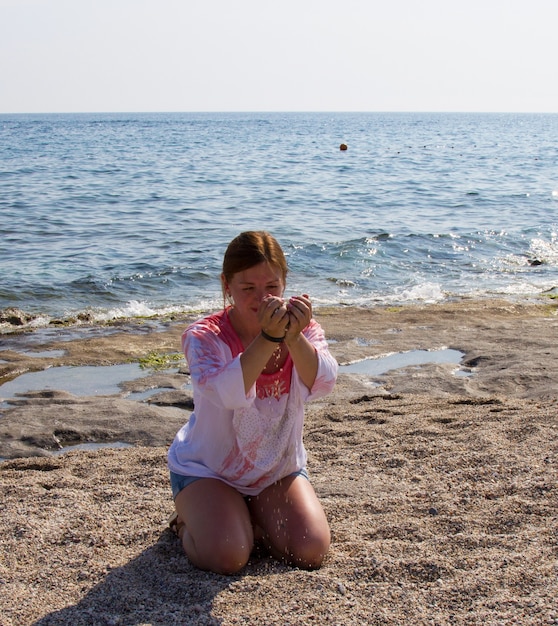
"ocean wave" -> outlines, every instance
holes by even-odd
[[[555,147],[558,142],[558,116],[408,115],[230,114],[94,115],[19,116],[4,119],[0,175],[4,237],[0,239],[3,279],[0,289],[0,309],[17,306],[35,316],[33,324],[75,320],[77,325],[222,306],[219,279],[223,254],[229,240],[244,229],[272,230],[286,251],[290,268],[288,290],[310,293],[317,306],[436,301],[479,293],[482,297],[512,292],[532,295],[558,284],[556,192],[549,184],[555,177]],[[535,144],[540,155],[536,162],[525,162]],[[339,152],[340,137],[350,145],[346,153]]]

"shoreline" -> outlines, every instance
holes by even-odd
[[[81,396],[55,390],[24,395],[0,417],[2,456],[22,457],[0,462],[0,611],[3,626],[99,624],[251,624],[457,624],[558,624],[556,555],[558,548],[558,387],[557,304],[553,301],[535,304],[469,300],[456,303],[398,307],[318,309],[315,315],[326,331],[332,353],[342,363],[389,354],[446,347],[460,351],[468,376],[456,375],[454,363],[433,363],[396,369],[377,376],[341,374],[333,394],[307,406],[305,436],[311,478],[332,528],[332,547],[322,569],[312,572],[292,569],[257,555],[238,576],[226,577],[201,572],[191,567],[165,523],[173,509],[165,461],[166,449],[190,410],[185,371],[155,371],[142,380],[130,381],[123,395]],[[105,366],[142,358],[151,352],[176,354],[185,320],[125,326],[112,334],[33,344],[33,351],[63,350],[65,354],[47,358],[0,350],[1,367],[13,372],[58,365]],[[63,443],[75,438],[133,442],[135,447],[51,454],[54,435]],[[137,402],[124,395],[152,383],[158,390],[154,402]],[[42,445],[44,456],[33,456]]]
[[[3,431],[0,441],[0,458],[49,454],[64,447],[91,442],[99,443],[122,442],[134,445],[166,445],[186,419],[192,403],[187,365],[180,352],[180,337],[187,324],[199,315],[191,315],[178,319],[127,320],[108,329],[82,328],[76,338],[75,329],[61,329],[57,336],[49,333],[44,341],[37,335],[24,334],[0,344],[0,366],[0,421]],[[425,363],[419,366],[403,365],[377,375],[340,373],[335,396],[346,400],[345,390],[360,390],[364,393],[426,393],[433,396],[460,395],[476,398],[501,396],[523,398],[553,398],[558,396],[558,347],[550,340],[558,326],[558,303],[552,300],[538,304],[488,300],[470,300],[450,303],[396,307],[356,308],[335,307],[319,309],[314,315],[324,328],[332,353],[341,365],[369,359],[376,361],[387,356],[447,350],[461,356],[460,363]],[[63,380],[80,371],[81,376],[71,387]],[[41,371],[46,383],[24,383],[30,377],[41,378]],[[102,386],[101,374],[111,382],[111,390]],[[8,398],[2,391],[15,386],[17,390]],[[172,369],[157,368],[167,358]],[[125,364],[140,364],[131,374]],[[87,419],[88,413],[95,413],[95,419]]]
[[[108,330],[122,325],[146,322],[169,321],[201,317],[216,309],[211,308],[168,305],[152,309],[146,304],[133,302],[136,313],[126,314],[126,306],[116,307],[110,310],[99,309],[97,312],[86,309],[66,314],[62,316],[41,312],[31,312],[15,306],[0,308],[0,339],[27,333],[54,332],[60,329],[73,329],[77,331],[89,328],[104,328]],[[421,308],[431,306],[440,306],[471,302],[496,302],[530,306],[542,304],[558,299],[558,287],[554,286],[542,291],[522,294],[497,295],[489,292],[481,294],[446,294],[443,298],[434,300],[424,299],[387,302],[381,299],[373,300],[366,304],[349,302],[325,303],[314,305],[315,312],[319,315],[320,310],[347,309],[361,309],[366,310],[386,308]]]

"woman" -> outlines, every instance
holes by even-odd
[[[326,395],[334,387],[338,365],[329,352],[322,329],[312,317],[312,305],[306,294],[283,299],[286,284],[287,266],[282,249],[270,233],[250,231],[242,233],[230,243],[225,254],[221,278],[224,297],[229,304],[220,312],[204,318],[190,325],[183,334],[183,347],[190,369],[194,393],[194,410],[188,422],[177,434],[168,455],[176,513],[171,520],[171,525],[180,538],[189,560],[199,568],[225,574],[236,573],[246,564],[256,541],[264,545],[275,558],[302,568],[318,568],[329,548],[330,532],[326,517],[306,473],[306,454],[302,440],[305,401]]]

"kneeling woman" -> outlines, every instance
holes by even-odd
[[[262,544],[275,558],[302,568],[318,568],[329,548],[330,532],[327,520],[306,472],[306,454],[302,439],[305,402],[325,395],[333,389],[337,374],[337,363],[329,352],[322,328],[312,317],[312,306],[307,294],[283,299],[286,284],[287,266],[282,249],[274,238],[266,232],[244,232],[230,243],[225,254],[221,279],[227,305],[224,310],[191,324],[183,334],[183,347],[190,369],[194,393],[194,411],[187,423],[177,434],[167,456],[176,511],[171,524],[181,540],[188,558],[197,567],[219,573],[234,574],[247,563],[255,542]]]

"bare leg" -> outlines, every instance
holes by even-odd
[[[326,516],[311,484],[306,478],[299,476],[290,476],[270,486],[257,496],[249,499],[249,506],[254,524],[262,530],[264,543],[274,557],[301,568],[312,569],[320,567],[330,545],[330,531]]]
[[[224,574],[232,574],[240,570],[247,563],[254,543],[254,539],[249,510],[242,495],[231,487],[216,479],[201,479],[189,485],[180,491],[175,500],[175,505],[179,518],[184,524],[180,531],[180,536],[185,551],[192,564],[202,569]]]

